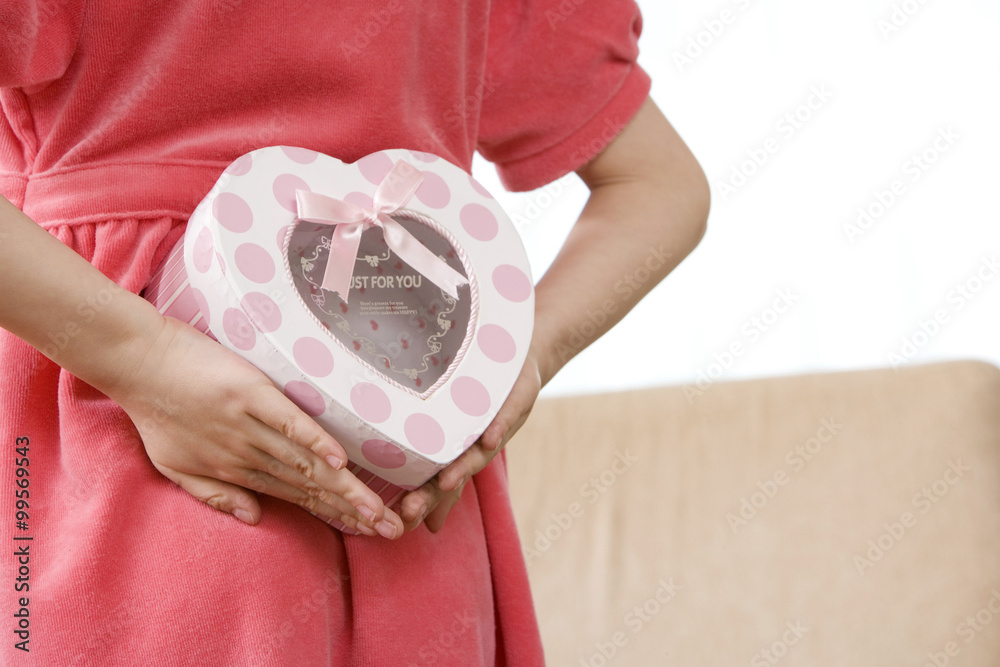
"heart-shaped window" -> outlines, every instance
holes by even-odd
[[[470,284],[459,286],[456,300],[402,260],[387,246],[381,229],[373,226],[363,231],[350,289],[346,303],[337,293],[320,288],[330,252],[334,226],[298,220],[291,228],[286,243],[286,268],[300,298],[319,323],[347,350],[388,381],[425,398],[445,380],[462,356],[474,317],[474,280],[464,255],[449,238],[450,234],[428,218],[410,211],[400,210],[391,216],[422,244],[468,280]]]

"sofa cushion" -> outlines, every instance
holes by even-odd
[[[712,384],[699,393],[675,387],[542,400],[507,451],[511,491],[549,662],[554,665],[873,665],[1000,665],[1000,369],[971,360],[911,367]]]

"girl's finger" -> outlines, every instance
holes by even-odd
[[[352,506],[341,500],[338,507],[334,507],[311,495],[305,493],[299,488],[267,473],[255,470],[250,472],[255,490],[288,501],[320,516],[342,522],[349,528],[370,536],[382,535],[388,539],[393,539],[403,533],[403,522],[395,513],[387,509],[385,513],[385,518],[375,524],[360,513]]]
[[[311,451],[293,443],[266,425],[258,422],[259,426],[253,440],[257,453],[253,457],[253,465],[259,473],[280,480],[290,488],[295,488],[295,499],[290,501],[303,506],[306,497],[310,497],[358,518],[373,527],[390,517],[388,511],[378,494],[362,482],[347,469],[333,470]],[[398,522],[401,533],[402,522]],[[272,495],[271,491],[263,491]]]
[[[400,515],[405,525],[407,530],[413,530],[437,505],[445,493],[439,489],[437,475],[417,489],[409,493],[403,498],[400,508]]]
[[[464,452],[454,461],[437,474],[438,485],[441,490],[447,492],[460,487],[473,475],[481,470],[499,453],[499,449],[487,450],[477,443]]]
[[[463,485],[453,491],[446,493],[437,505],[426,517],[424,522],[430,532],[435,533],[439,531],[443,526],[447,517],[451,510],[459,501],[465,487]]]
[[[221,511],[232,515],[247,524],[254,525],[261,519],[261,509],[258,500],[252,491],[234,484],[207,477],[185,473],[154,463],[154,466],[165,476],[195,498]]]
[[[328,463],[334,469],[344,469],[348,458],[343,446],[272,384],[265,384],[251,397],[247,412],[294,443],[313,452]]]

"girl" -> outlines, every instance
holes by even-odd
[[[6,0],[0,28],[0,359],[0,440],[5,509],[1,540],[21,550],[6,569],[17,590],[5,597],[3,662],[51,664],[539,665],[544,660],[499,452],[524,422],[542,386],[573,356],[608,329],[697,245],[707,217],[708,189],[702,172],[682,141],[648,98],[649,79],[635,63],[641,20],[633,0],[392,1],[388,3],[189,0],[138,5],[122,0]],[[252,366],[185,324],[163,316],[137,295],[182,232],[186,218],[229,162],[244,152],[274,143],[310,147],[349,162],[384,148],[411,148],[435,153],[469,170],[475,150],[494,162],[509,189],[533,189],[575,170],[591,190],[589,201],[555,262],[537,285],[535,334],[520,379],[482,439],[432,481],[404,497],[397,514],[345,468],[345,451]],[[654,278],[623,295],[613,286],[641,266],[653,269]],[[294,505],[346,522],[363,535],[344,535]],[[597,311],[602,322],[582,344],[576,332]]]

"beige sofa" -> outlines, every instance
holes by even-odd
[[[697,397],[679,387],[543,400],[507,451],[512,496],[525,550],[548,661],[550,665],[703,665],[1000,666],[1000,369],[973,361],[878,370],[714,384]]]

